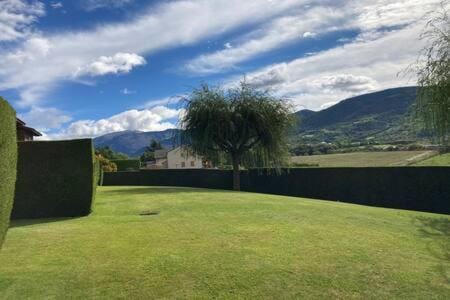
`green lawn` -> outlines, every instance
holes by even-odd
[[[353,299],[448,299],[450,295],[450,216],[361,206],[342,203],[258,194],[183,188],[129,187],[103,187],[99,189],[94,213],[88,217],[72,219],[21,221],[13,222],[0,255],[0,299],[122,298],[127,299],[181,298],[209,299],[213,298],[272,299],[312,298]],[[159,211],[158,215],[140,216],[141,211]]]
[[[436,155],[436,152],[432,151],[384,151],[382,152],[359,152],[335,154],[304,156],[296,156],[291,158],[292,163],[307,165],[317,165],[320,167],[372,167],[395,166],[405,166],[410,165]]]
[[[422,161],[414,165],[421,166],[450,166],[450,153],[445,153],[447,154],[438,155]]]

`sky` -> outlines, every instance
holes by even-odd
[[[43,139],[66,139],[97,136],[112,132],[126,130],[157,131],[176,127],[180,116],[183,112],[180,100],[202,83],[225,87],[232,86],[244,78],[255,87],[268,90],[274,95],[292,103],[296,109],[320,110],[352,96],[399,86],[415,85],[415,77],[404,72],[409,65],[415,62],[425,42],[419,38],[426,21],[426,13],[437,9],[439,0],[204,0],[80,0],[76,1],[0,0],[0,93],[16,110],[20,118],[43,133]]]

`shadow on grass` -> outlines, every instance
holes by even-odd
[[[226,192],[229,190],[217,189],[199,188],[187,187],[165,186],[129,186],[125,187],[115,186],[107,186],[110,187],[114,187],[117,189],[105,191],[102,191],[103,194],[117,194],[135,195],[152,194],[170,194],[174,193],[178,194],[187,193],[219,193]]]
[[[438,218],[422,217],[418,217],[414,219],[414,223],[418,226],[420,235],[429,240],[429,242],[427,246],[429,251],[433,257],[442,262],[443,263],[436,266],[437,271],[438,271],[447,283],[450,283],[450,272],[449,268],[450,264],[450,219],[444,217]]]
[[[30,219],[24,219],[12,220],[10,223],[9,228],[28,226],[32,225],[49,223],[66,221],[68,220],[72,220],[80,218],[81,217],[64,217],[62,218],[50,218]]]

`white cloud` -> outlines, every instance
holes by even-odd
[[[135,94],[137,92],[135,91],[127,89],[129,88],[125,88],[119,91],[121,92],[121,93],[125,95]]]
[[[75,80],[73,76],[80,68],[84,69],[101,57],[111,57],[118,53],[133,53],[142,56],[156,52],[163,49],[192,44],[208,37],[222,34],[245,24],[256,24],[295,7],[298,7],[307,0],[285,0],[269,3],[265,0],[242,1],[238,0],[188,0],[184,1],[169,1],[143,10],[141,15],[137,17],[133,21],[103,25],[87,31],[61,32],[49,34],[41,33],[40,38],[47,40],[51,46],[46,56],[21,64],[13,64],[6,58],[19,52],[27,56],[33,56],[24,44],[13,50],[7,49],[0,49],[0,90],[13,89],[28,90],[28,94],[38,86],[40,90],[49,89],[64,80]],[[40,93],[41,98],[46,93]],[[40,98],[36,96],[34,102]],[[191,18],[185,16],[196,16]]]
[[[39,37],[33,37],[23,42],[23,48],[15,52],[7,54],[5,57],[5,62],[17,64],[21,65],[31,61],[37,60],[45,58],[48,54],[51,48],[51,44],[47,39]]]
[[[176,96],[171,96],[158,99],[154,99],[148,100],[139,108],[152,108],[158,106],[168,106],[166,105],[176,106],[181,102],[183,98],[187,97],[189,95],[178,95]]]
[[[303,35],[304,38],[314,37],[317,36],[317,33],[313,32],[306,31],[308,32],[304,32]]]
[[[169,120],[175,118],[183,111],[160,106],[157,106],[151,109],[137,110],[136,109],[125,111],[116,115],[104,119],[96,120],[80,120],[72,123],[65,129],[55,134],[48,134],[46,138],[49,139],[66,139],[98,136],[109,133],[128,130],[147,131],[160,131],[171,128],[176,128],[176,125]]]
[[[26,113],[19,114],[19,118],[23,119],[27,124],[27,126],[30,126],[42,131],[46,131],[54,129],[58,129],[64,124],[72,120],[72,118],[62,111],[55,108],[48,108],[34,107]]]
[[[192,74],[206,75],[225,71],[236,68],[238,64],[262,54],[281,47],[289,43],[298,42],[302,38],[311,38],[332,31],[350,29],[363,31],[358,37],[359,41],[374,39],[384,36],[381,29],[397,27],[419,22],[424,13],[437,7],[439,0],[369,0],[353,1],[343,0],[341,1],[316,1],[314,5],[304,7],[298,12],[293,12],[288,16],[282,16],[269,23],[269,24],[250,33],[233,42],[233,48],[228,48],[201,55],[187,62],[183,69]]]
[[[232,48],[232,46],[230,42],[228,42],[224,44],[224,46],[227,50],[228,49]]]
[[[37,19],[45,14],[44,5],[40,2],[36,1],[31,3],[23,0],[0,0],[0,41],[11,41],[28,36],[31,32],[30,25],[34,23]]]
[[[364,31],[374,30],[383,26],[388,27],[411,24],[418,21],[424,16],[424,14],[437,8],[441,0],[368,0],[363,3],[361,1],[355,2],[351,1],[349,7],[354,13],[355,18],[349,20],[352,26],[360,28]]]
[[[109,74],[126,73],[130,72],[134,67],[144,65],[146,64],[146,60],[142,57],[136,54],[132,53],[117,53],[112,56],[103,56],[99,57],[96,61],[92,62],[85,66],[78,68],[74,75],[75,77],[84,76],[97,76]]]
[[[46,94],[49,87],[50,86],[31,86],[30,88],[24,89],[20,91],[20,101],[15,104],[20,107],[24,107],[33,106],[34,103],[36,103],[42,99]]]
[[[56,9],[62,8],[63,6],[64,5],[60,2],[53,2],[49,5],[53,8]]]
[[[230,43],[226,44],[224,49],[211,53],[201,55],[187,62],[183,69],[189,73],[198,74],[209,74],[221,72],[235,67],[239,63],[272,50],[300,40],[303,38],[309,38],[317,35],[317,33],[310,32],[311,29],[320,29],[321,33],[336,29],[335,24],[340,23],[345,15],[339,10],[333,9],[329,7],[316,7],[309,10],[304,10],[294,15],[279,17],[265,26],[239,38],[240,39],[233,42],[234,46],[232,48]]]
[[[340,101],[330,101],[332,102],[327,102],[323,104],[320,106],[320,110],[322,110],[330,107],[338,103]]]
[[[336,74],[324,76],[313,81],[312,84],[314,87],[321,90],[340,91],[352,93],[358,93],[370,91],[375,89],[378,87],[377,82],[373,79],[369,77],[365,76],[357,76],[350,74]]]
[[[135,1],[136,0],[81,0],[81,4],[84,9],[88,11],[91,11],[103,8],[118,8],[123,7]]]
[[[297,107],[304,107],[316,110],[328,102],[340,101],[351,96],[376,90],[414,84],[409,77],[398,76],[399,72],[405,70],[410,63],[414,62],[423,44],[418,38],[423,26],[421,22],[395,31],[384,32],[383,36],[373,40],[356,41],[306,57],[262,68],[246,75],[248,81],[258,87],[271,89],[276,95],[290,98]],[[231,83],[236,82],[240,78],[232,78]]]

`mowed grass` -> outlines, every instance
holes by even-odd
[[[430,158],[417,163],[417,164],[414,165],[421,166],[450,166],[450,153],[445,153],[447,154],[437,155]]]
[[[449,299],[450,292],[450,216],[370,207],[333,202],[269,195],[200,189],[152,187],[100,187],[94,213],[87,217],[71,219],[27,220],[13,222],[0,255],[0,299],[61,299],[72,298],[136,299],[175,298],[210,299],[291,299],[295,298],[374,299]],[[140,216],[143,211],[159,211],[158,215]]]
[[[291,158],[291,162],[293,163],[309,165],[318,165],[320,167],[374,167],[397,166],[403,166],[410,165],[429,158],[437,154],[433,151],[384,151],[382,152],[359,152],[335,154],[304,156],[296,156]]]

